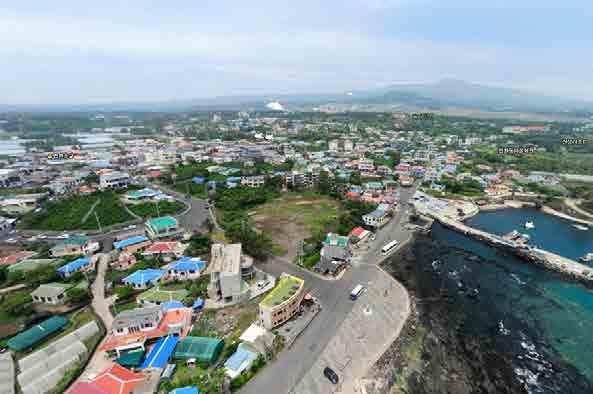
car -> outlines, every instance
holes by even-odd
[[[44,234],[40,234],[36,237],[39,239],[43,239],[47,238],[47,235]]]
[[[5,242],[8,243],[16,243],[17,241],[17,240],[13,238],[8,238],[10,239],[6,239]]]
[[[331,381],[331,383],[335,385],[336,384],[340,381],[339,380],[338,376],[334,370],[329,367],[325,367],[323,371],[323,373],[326,378]]]
[[[260,290],[261,289],[265,287],[271,283],[267,280],[263,281],[261,281],[257,282],[257,286]]]

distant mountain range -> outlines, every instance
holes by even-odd
[[[266,104],[277,101],[288,109],[306,109],[322,105],[337,105],[355,108],[362,106],[369,108],[393,105],[436,110],[453,107],[502,112],[549,112],[553,113],[583,111],[588,112],[593,111],[593,102],[551,96],[508,88],[486,86],[453,79],[444,79],[438,82],[426,84],[398,84],[379,89],[354,91],[347,94],[300,94],[237,96],[206,98],[202,99],[139,103],[130,102],[124,103],[77,105],[0,105],[0,112],[122,112],[127,111],[150,112],[169,112],[199,110],[266,110]]]

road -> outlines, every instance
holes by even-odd
[[[256,394],[264,392],[278,394],[294,392],[300,394],[296,389],[303,387],[320,387],[312,381],[316,378],[308,373],[322,354],[356,304],[351,301],[348,296],[351,290],[359,283],[372,284],[377,277],[378,265],[381,259],[380,249],[386,243],[394,239],[404,242],[411,234],[403,228],[402,223],[406,217],[407,203],[415,191],[416,187],[400,190],[400,208],[391,221],[376,234],[376,238],[369,249],[360,251],[360,255],[356,257],[350,269],[346,271],[340,280],[323,280],[302,269],[290,262],[277,258],[261,266],[262,270],[274,275],[286,272],[304,279],[309,292],[320,300],[323,309],[294,343],[290,349],[286,349],[281,352],[278,359],[268,365],[259,373],[241,390],[241,394]],[[324,391],[308,391],[312,393],[326,394]]]

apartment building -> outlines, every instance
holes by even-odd
[[[127,187],[131,183],[131,179],[128,173],[124,172],[117,171],[113,171],[100,175],[100,180],[99,184],[101,189],[116,188],[120,188]]]
[[[259,303],[259,320],[266,329],[271,330],[284,323],[292,317],[299,311],[301,303],[305,295],[304,285],[305,281],[300,278],[283,273],[280,277],[277,286]]]
[[[237,302],[243,299],[247,294],[249,289],[243,278],[245,273],[243,268],[247,268],[252,269],[252,259],[247,256],[242,256],[241,244],[233,244],[227,245],[217,244],[213,244],[211,248],[211,261],[206,271],[210,276],[210,282],[208,286],[208,293],[210,298],[227,303]]]

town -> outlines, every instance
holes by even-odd
[[[593,122],[570,123],[487,120],[408,113],[344,113],[328,107],[313,112],[207,112],[159,115],[98,113],[26,117],[14,114],[0,115],[0,138],[9,143],[0,156],[0,368],[2,393],[111,393],[328,392],[337,383],[343,392],[356,392],[368,369],[396,338],[410,312],[406,290],[379,266],[434,219],[461,229],[460,221],[479,211],[496,209],[521,200],[561,217],[570,217],[586,229],[593,224],[593,163],[590,159]],[[579,272],[589,281],[593,272],[579,265]]]

